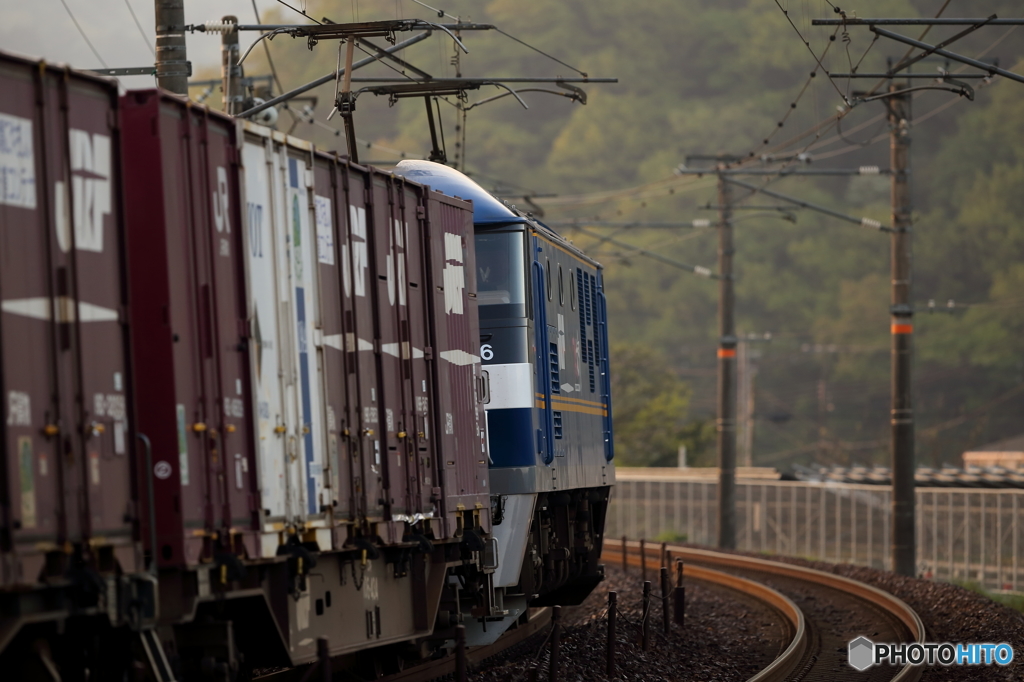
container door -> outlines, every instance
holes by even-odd
[[[242,161],[245,172],[246,212],[246,254],[249,295],[248,308],[251,372],[257,425],[256,429],[260,499],[270,537],[266,536],[262,555],[273,555],[278,547],[276,530],[283,528],[287,510],[286,501],[287,496],[285,423],[286,419],[280,353],[284,340],[280,338],[278,324],[278,309],[283,303],[277,285],[276,257],[278,248],[274,231],[274,213],[279,210],[279,201],[274,201],[273,184],[276,157],[271,141],[258,138],[245,141],[242,151]]]
[[[377,310],[377,336],[379,344],[378,364],[381,382],[380,386],[382,458],[385,490],[384,498],[393,519],[407,516],[409,509],[406,493],[404,460],[399,425],[403,419],[406,382],[402,370],[399,324],[403,311],[407,309],[404,260],[404,233],[401,223],[397,220],[396,199],[390,179],[376,172],[373,176],[373,230],[375,246],[373,258],[377,275],[375,279],[378,305]],[[401,254],[401,268],[397,258]]]
[[[382,424],[375,347],[376,267],[369,256],[374,252],[373,235],[370,226],[373,208],[367,199],[371,196],[367,173],[349,172],[349,226],[348,243],[343,246],[342,258],[349,268],[351,287],[354,314],[351,336],[346,335],[346,347],[354,356],[358,392],[353,433],[355,444],[353,473],[356,493],[361,505],[361,516],[368,521],[383,519],[383,483],[381,441]]]
[[[407,306],[402,320],[403,356],[409,375],[410,402],[407,408],[404,427],[408,434],[406,449],[409,505],[415,512],[429,515],[433,513],[432,489],[436,484],[436,477],[433,473],[435,452],[432,447],[430,421],[433,417],[432,402],[433,382],[423,350],[430,346],[428,319],[429,315],[426,290],[429,286],[426,267],[429,248],[425,242],[425,194],[431,190],[403,183],[398,186],[404,200],[400,201],[404,248],[404,260]]]
[[[203,214],[204,238],[207,256],[209,292],[203,296],[208,302],[199,308],[209,312],[208,324],[213,361],[207,383],[211,398],[208,410],[216,426],[209,435],[211,464],[220,472],[219,481],[217,519],[219,528],[228,533],[233,542],[246,532],[256,530],[254,523],[255,462],[251,461],[253,452],[246,335],[246,316],[243,255],[237,167],[232,129],[220,121],[213,123],[203,113],[196,116],[204,127],[205,157],[194,196]]]
[[[314,191],[313,195],[316,261],[319,279],[320,311],[320,325],[317,335],[317,350],[320,356],[324,394],[326,451],[325,470],[325,504],[334,510],[332,516],[335,521],[349,519],[352,510],[350,458],[344,433],[348,426],[346,387],[348,376],[345,347],[344,323],[346,308],[343,302],[340,238],[342,231],[341,220],[347,211],[343,195],[340,208],[338,200],[338,172],[346,171],[323,157],[314,161]]]
[[[294,319],[289,321],[294,329],[294,365],[297,369],[295,407],[298,418],[295,431],[299,453],[296,473],[301,476],[297,493],[296,518],[320,517],[327,502],[324,498],[325,413],[322,351],[315,340],[322,335],[321,308],[319,298],[318,264],[312,167],[310,156],[306,155],[302,158],[287,157],[287,189],[288,215],[286,243],[290,241],[290,281],[292,288]]]

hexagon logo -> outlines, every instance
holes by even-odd
[[[850,666],[859,671],[863,671],[870,667],[873,663],[873,652],[874,646],[872,642],[865,637],[861,636],[848,643],[848,662]]]

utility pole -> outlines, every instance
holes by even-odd
[[[914,431],[911,377],[913,310],[911,299],[912,270],[911,231],[911,198],[909,185],[911,100],[907,94],[896,92],[906,88],[890,83],[889,97],[885,99],[890,130],[890,152],[892,216],[891,251],[892,296],[891,301],[891,365],[892,515],[891,552],[894,572],[912,577],[916,573]]]
[[[736,544],[736,376],[736,353],[737,339],[735,333],[733,263],[734,252],[732,228],[732,187],[723,174],[718,174],[719,232],[719,252],[718,256],[719,296],[718,397],[717,439],[719,475],[718,496],[718,547],[725,549],[734,549]]]
[[[245,109],[243,78],[244,74],[243,67],[238,63],[239,57],[239,34],[237,28],[225,31],[222,35],[222,87],[224,107],[224,111],[231,115],[236,115]],[[237,17],[231,15],[222,17],[222,23],[237,26],[238,22]]]
[[[155,0],[156,58],[155,66],[158,86],[178,95],[187,95],[188,91],[187,79],[191,74],[191,64],[187,61],[185,35],[184,0]]]

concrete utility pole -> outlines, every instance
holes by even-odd
[[[187,79],[191,74],[191,65],[187,60],[185,34],[184,0],[155,0],[156,58],[156,74],[159,87],[180,95],[187,95],[188,91]]]
[[[718,492],[718,547],[725,549],[734,549],[736,544],[736,367],[736,352],[737,340],[735,332],[734,305],[732,211],[732,187],[723,175],[718,174],[719,227],[719,247],[718,264],[720,301],[719,306],[718,391],[718,416],[717,420],[719,481]]]
[[[233,29],[222,34],[222,88],[225,112],[231,115],[236,115],[245,109],[243,80],[244,74],[243,67],[238,64],[239,54],[239,35],[237,29]],[[225,16],[221,18],[223,23],[237,26],[238,21],[236,16]]]
[[[891,95],[884,100],[887,106],[891,145],[890,153],[892,214],[891,259],[892,294],[891,303],[891,366],[892,514],[892,568],[898,574],[912,576],[916,573],[914,428],[911,377],[913,314],[911,299],[912,270],[911,231],[911,199],[909,183],[911,100],[908,94],[894,94],[905,86],[889,85]]]

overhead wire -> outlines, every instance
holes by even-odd
[[[130,0],[124,0],[125,4],[129,11],[136,26],[148,49],[155,58],[155,51],[152,42],[145,32],[134,10],[131,5]]]
[[[300,14],[309,19],[318,25],[322,25],[322,22],[315,19],[307,14],[305,10],[301,10],[289,4],[283,0],[275,0],[280,4]]]
[[[100,55],[88,37],[65,0],[60,0],[68,15],[71,19],[79,33],[101,65],[105,68],[109,68],[107,64]]]

